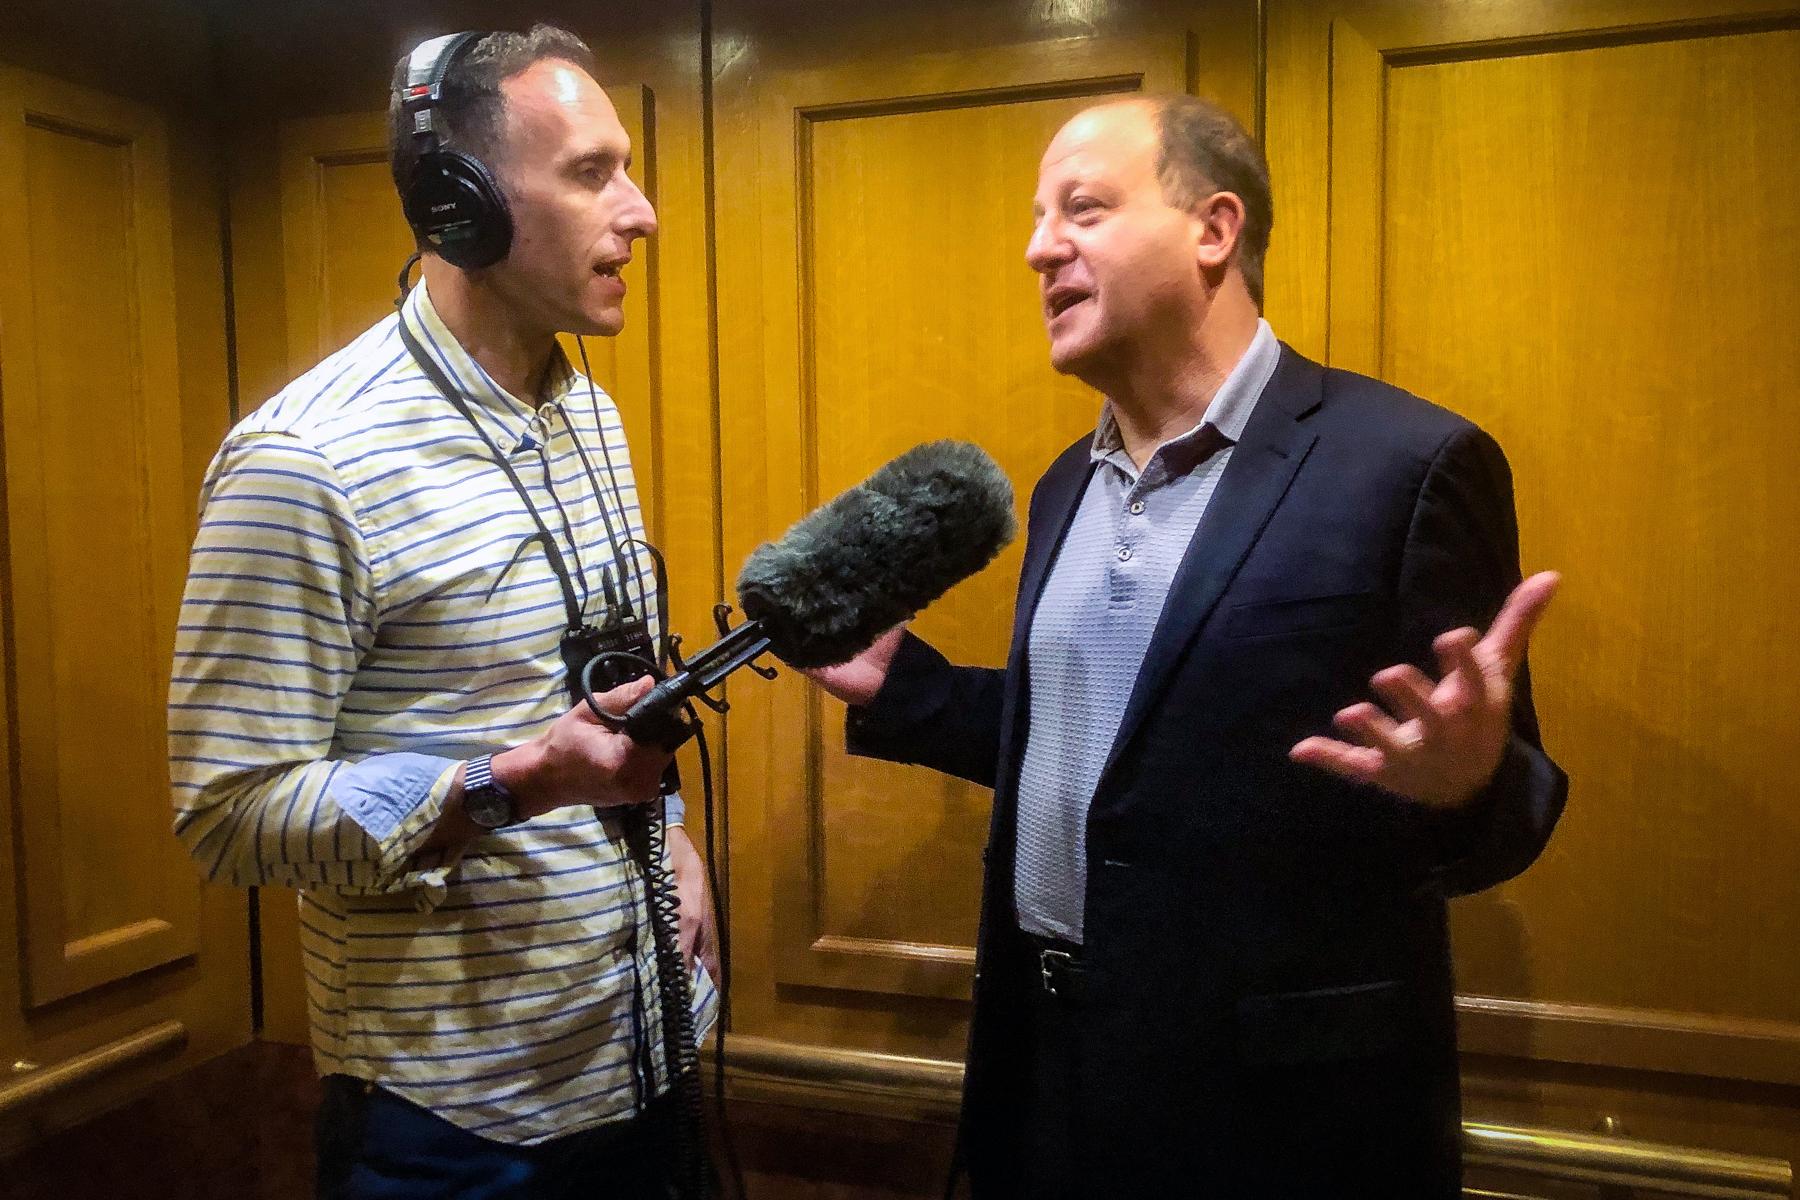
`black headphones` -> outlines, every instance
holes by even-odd
[[[415,167],[401,188],[402,211],[422,246],[462,270],[491,266],[507,256],[513,236],[513,224],[506,198],[490,168],[473,155],[444,146],[437,119],[444,80],[457,61],[485,35],[478,32],[465,32],[432,38],[416,47],[409,57],[405,85],[400,97],[420,151]]]

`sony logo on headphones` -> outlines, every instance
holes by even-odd
[[[441,204],[431,205],[430,212],[435,215],[454,211],[456,207],[455,202],[446,202]]]

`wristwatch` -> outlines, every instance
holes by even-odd
[[[516,798],[506,787],[493,778],[491,767],[492,754],[484,754],[465,762],[463,780],[463,804],[465,812],[472,823],[484,830],[491,831],[516,823],[519,819]]]

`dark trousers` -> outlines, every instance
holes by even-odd
[[[669,1096],[655,1101],[635,1120],[602,1126],[531,1146],[508,1145],[480,1137],[384,1089],[341,1074],[324,1079],[324,1096],[316,1121],[318,1200],[596,1200],[599,1196],[624,1200],[663,1200],[672,1166],[672,1109]]]
[[[1078,956],[1073,965],[1051,965],[1051,988],[1043,983],[1045,941],[1022,934],[1030,949],[1006,992],[1018,997],[1022,1088],[1009,1098],[1010,1166],[988,1170],[970,1193],[977,1200],[1158,1200],[1214,1195],[1239,1200],[1349,1200],[1369,1195],[1408,1200],[1452,1200],[1461,1195],[1460,1113],[1455,1072],[1433,1071],[1414,1048],[1331,1061],[1275,1064],[1237,1072],[1226,1125],[1185,1131],[1192,1141],[1224,1138],[1215,1153],[1184,1161],[1217,1160],[1215,1169],[1169,1171],[1168,1164],[1147,1160],[1141,1165],[1158,1184],[1096,1172],[1094,1133],[1085,1127],[1080,1096],[1094,1090],[1091,1074],[1098,1063],[1083,1060],[1083,1031],[1095,1017]],[[1103,1102],[1127,1107],[1144,1099],[1154,1107],[1159,1098],[1112,1094]]]
[[[1032,959],[1027,968],[1030,1083],[1023,1123],[1025,1185],[1018,1194],[1036,1200],[1086,1200],[1078,1178],[1079,1144],[1076,1109],[1082,1070],[1079,1047],[1082,1016],[1082,975],[1078,966],[1052,960],[1052,990],[1046,987],[1036,949],[1053,944],[1035,941]]]

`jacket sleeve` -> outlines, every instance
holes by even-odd
[[[924,766],[992,788],[996,780],[1005,673],[1001,669],[953,666],[929,644],[908,632],[902,639],[880,692],[868,705],[850,708],[846,726],[847,749],[853,754]]]
[[[1480,429],[1467,425],[1440,446],[1420,490],[1409,529],[1399,585],[1403,641],[1408,659],[1435,677],[1437,670],[1432,644],[1437,635],[1463,625],[1485,630],[1520,579],[1518,536],[1510,470],[1500,446]],[[1528,665],[1516,682],[1511,734],[1500,765],[1490,783],[1463,808],[1431,815],[1437,878],[1446,895],[1480,891],[1519,874],[1541,854],[1567,800],[1567,777],[1545,752],[1532,699]]]

